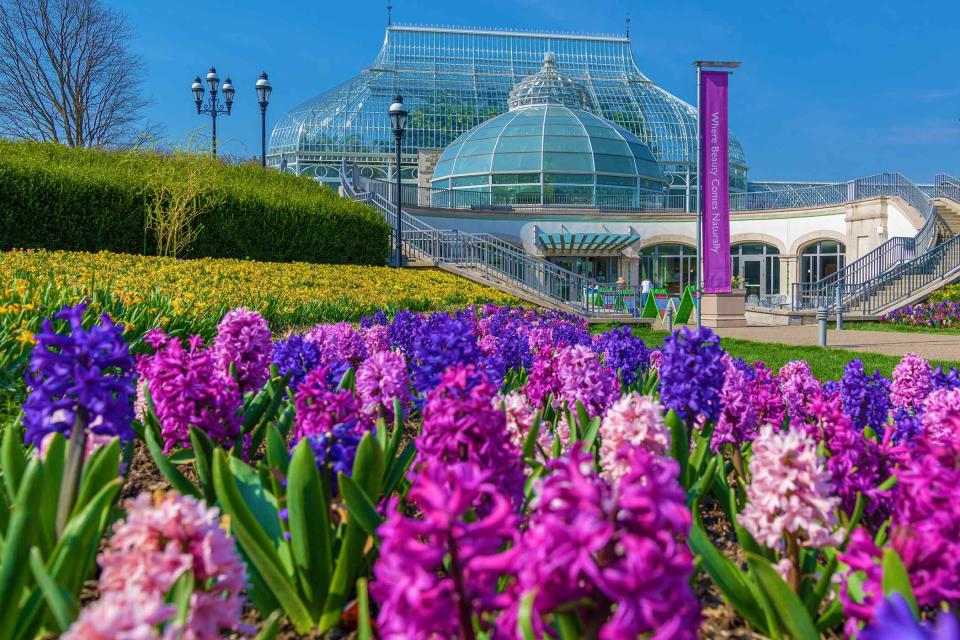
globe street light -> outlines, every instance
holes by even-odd
[[[401,144],[407,120],[408,113],[405,109],[402,96],[397,94],[389,109],[389,114],[396,144],[396,192],[395,201],[396,223],[395,227],[396,239],[396,257],[395,266],[399,269],[402,265],[402,247],[401,214],[402,199],[401,194]]]
[[[210,91],[210,98],[206,105],[202,104],[205,90],[200,77],[196,77],[192,85],[191,89],[198,114],[210,114],[212,121],[212,157],[217,158],[216,133],[216,120],[218,115],[223,114],[230,115],[235,93],[235,89],[229,77],[224,82],[222,89],[224,104],[220,104],[217,94],[220,89],[220,80],[215,68],[211,67],[205,79]]]
[[[272,87],[269,82],[267,73],[264,70],[260,75],[256,83],[256,90],[261,116],[261,163],[262,167],[266,168],[266,112],[272,90]]]

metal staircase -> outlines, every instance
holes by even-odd
[[[403,249],[407,257],[422,260],[442,269],[495,288],[537,305],[572,312],[589,317],[608,317],[612,319],[626,314],[598,304],[592,290],[593,284],[585,277],[542,259],[530,255],[522,249],[488,234],[473,234],[455,230],[443,230],[433,227],[401,208]],[[341,186],[347,196],[375,207],[392,228],[396,229],[396,207],[391,196],[394,185],[360,176],[358,167],[345,164],[341,169]]]
[[[925,222],[915,237],[893,237],[869,253],[834,273],[816,282],[794,284],[793,310],[825,309],[830,313],[836,313],[839,307],[843,312],[869,316],[879,316],[903,306],[926,298],[930,293],[960,277],[960,207],[960,180],[946,174],[937,174],[933,198],[928,199],[922,191],[898,174],[882,174],[896,177],[891,181],[898,183],[895,189],[878,185],[874,195],[898,195],[922,214]]]

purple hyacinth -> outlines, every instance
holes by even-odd
[[[559,607],[587,601],[598,605],[578,610],[585,625],[600,629],[600,639],[647,637],[689,639],[698,638],[699,605],[690,586],[694,558],[684,541],[691,527],[691,516],[685,505],[685,495],[677,480],[678,466],[671,460],[653,455],[641,447],[624,446],[621,451],[628,474],[613,486],[596,474],[592,455],[581,450],[578,443],[570,453],[549,463],[551,473],[540,482],[528,527],[520,543],[516,560],[517,580],[510,592],[514,603],[498,621],[498,629],[513,638],[522,598],[532,595],[532,622],[536,636],[546,637],[549,618]]]
[[[562,348],[557,354],[556,363],[556,375],[559,387],[559,400],[565,403],[570,411],[575,411],[577,402],[581,403],[590,417],[602,417],[620,395],[620,384],[612,370],[601,363],[596,353],[584,344]]]
[[[356,372],[356,390],[362,404],[363,411],[374,418],[382,417],[392,421],[394,417],[394,405],[393,400],[397,399],[403,408],[410,400],[410,387],[405,360],[399,352],[383,351],[375,353],[362,363]]]
[[[890,439],[893,444],[910,443],[922,432],[921,420],[920,416],[901,408],[896,410],[893,419],[894,428]]]
[[[45,435],[55,432],[64,433],[68,438],[79,413],[85,419],[87,428],[95,434],[119,437],[123,441],[131,440],[134,434],[130,426],[133,416],[132,406],[134,393],[133,378],[134,361],[129,352],[129,347],[122,337],[123,329],[104,314],[96,324],[85,330],[82,322],[85,305],[61,308],[53,317],[67,322],[70,333],[59,333],[50,318],[43,319],[41,332],[34,336],[37,342],[32,352],[25,377],[30,393],[23,406],[26,442],[39,446]]]
[[[532,353],[529,345],[528,328],[522,309],[516,310],[505,307],[489,307],[484,310],[484,316],[478,321],[477,326],[479,339],[478,344],[486,345],[486,349],[481,346],[485,358],[497,361],[495,365],[505,372],[513,369],[528,368],[532,362]]]
[[[886,379],[877,371],[868,377],[861,359],[854,359],[846,364],[841,382],[840,396],[843,410],[851,419],[855,427],[861,430],[868,426],[876,432],[882,434],[888,417],[890,403],[889,398],[890,381]]]
[[[221,370],[210,349],[203,348],[203,340],[198,336],[189,337],[186,349],[178,338],[171,338],[160,330],[154,330],[145,335],[145,341],[155,349],[155,353],[141,356],[137,364],[137,369],[150,394],[167,452],[177,446],[190,446],[189,427],[193,426],[204,432],[215,443],[231,444],[239,434],[241,423],[239,414],[242,404],[242,398],[235,380],[221,375]]]
[[[633,334],[629,327],[622,326],[594,337],[594,349],[602,356],[604,364],[611,369],[617,372],[622,383],[627,386],[632,385],[646,369],[649,363],[648,351],[643,340]]]
[[[342,425],[360,434],[369,429],[369,420],[360,410],[359,400],[348,389],[332,390],[329,383],[327,367],[321,367],[311,371],[297,389],[295,396],[296,413],[293,434],[294,444],[305,436],[326,434],[338,425]]]
[[[894,368],[890,400],[894,406],[911,411],[918,411],[926,398],[933,389],[932,370],[928,361],[911,352],[906,354]]]
[[[716,452],[726,444],[731,445],[738,450],[744,443],[754,439],[760,424],[758,412],[753,400],[753,382],[743,368],[737,367],[732,359],[728,358],[724,383],[720,394],[721,412],[715,428],[711,443],[711,449]]]
[[[723,351],[720,346],[720,339],[707,327],[697,330],[683,327],[666,338],[663,347],[663,361],[659,369],[661,400],[665,407],[675,410],[677,415],[691,422],[701,416],[708,421],[718,420],[720,412],[720,392],[724,382],[726,368],[723,362]]]
[[[498,491],[494,470],[472,463],[447,463],[433,462],[413,474],[408,499],[416,508],[416,516],[407,516],[395,495],[387,507],[386,520],[378,530],[382,542],[374,569],[375,581],[370,584],[371,595],[380,605],[377,621],[380,637],[387,639],[466,638],[474,636],[472,620],[477,619],[486,632],[488,624],[484,615],[496,612],[507,604],[506,597],[497,588],[500,578],[512,569],[514,552],[509,548],[516,539],[518,522],[509,498]],[[478,503],[490,505],[488,512],[477,516],[472,509]]]
[[[955,614],[949,611],[939,613],[935,627],[929,623],[920,623],[915,617],[906,599],[899,592],[892,592],[878,607],[874,620],[857,636],[858,640],[960,640],[960,622]]]
[[[473,332],[472,322],[468,319],[439,313],[432,316],[418,328],[413,344],[413,360],[408,359],[413,368],[413,387],[421,396],[437,385],[444,371],[449,367],[456,364],[478,364],[482,355],[477,345]]]
[[[362,435],[358,433],[352,424],[346,423],[335,424],[328,432],[309,434],[306,438],[314,454],[319,468],[329,471],[334,479],[339,472],[348,476],[352,474],[354,460]],[[336,482],[330,484],[336,492]]]
[[[273,344],[271,356],[271,362],[277,367],[280,374],[285,375],[290,372],[289,385],[295,388],[301,383],[308,372],[320,365],[320,351],[316,344],[306,340],[300,335],[294,334]]]
[[[494,472],[493,479],[502,493],[509,496],[518,507],[522,500],[524,477],[520,450],[511,443],[506,428],[505,412],[493,405],[497,390],[484,375],[472,365],[457,364],[443,373],[438,384],[428,395],[423,414],[423,422],[420,434],[416,438],[416,467],[435,463],[450,464],[460,461],[471,462]]]
[[[360,317],[359,326],[363,329],[367,329],[376,326],[386,326],[389,322],[385,312],[381,309],[378,309],[373,315]]]
[[[951,367],[948,371],[944,371],[942,367],[938,366],[934,371],[932,375],[932,381],[935,389],[947,389],[960,388],[960,370]]]
[[[399,350],[409,362],[414,356],[414,343],[419,328],[424,322],[423,316],[408,310],[401,310],[395,314],[392,321],[389,326],[390,343]]]
[[[259,390],[267,380],[272,344],[272,337],[268,323],[259,313],[240,307],[227,313],[220,322],[212,346],[214,358],[224,375],[228,375],[232,365],[241,394]]]

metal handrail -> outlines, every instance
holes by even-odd
[[[401,210],[404,247],[408,254],[427,259],[434,263],[475,270],[489,280],[504,282],[517,289],[558,306],[590,316],[612,311],[596,303],[596,286],[585,277],[546,260],[532,256],[521,249],[489,234],[475,234],[454,230],[442,230],[433,227],[406,211]],[[388,182],[385,189],[375,181],[357,179],[356,167],[344,165],[341,171],[341,185],[349,197],[368,203],[379,210],[391,227],[395,228],[397,217]],[[620,287],[617,294],[622,296],[639,294],[630,287]],[[366,191],[364,187],[372,187],[375,191]]]
[[[935,177],[934,187],[936,196],[950,199],[956,202],[960,203],[960,179],[945,173],[937,173]]]

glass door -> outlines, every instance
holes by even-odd
[[[744,256],[741,262],[742,273],[745,283],[744,285],[748,296],[755,295],[761,297],[766,290],[765,283],[765,273],[763,267],[763,258],[759,257],[755,258]]]

